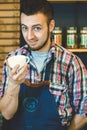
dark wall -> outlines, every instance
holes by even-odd
[[[87,53],[85,52],[83,53],[74,53],[78,56],[79,56],[82,61],[86,67],[87,69]]]
[[[64,2],[66,3],[62,2],[57,2],[59,3],[53,3],[55,13],[56,25],[59,25],[63,27],[70,26],[78,26],[76,27],[83,26],[87,26],[87,2]]]

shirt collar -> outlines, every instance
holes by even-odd
[[[53,53],[55,58],[56,46],[51,46],[49,51],[48,54],[48,59],[51,59],[52,55]],[[31,55],[31,51],[28,45],[24,45],[23,47],[25,51],[24,50],[23,54],[26,53],[27,53],[29,57]]]

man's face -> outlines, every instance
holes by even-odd
[[[35,15],[30,15],[28,16],[23,13],[21,15],[21,27],[23,36],[30,49],[36,51],[41,51],[43,52],[48,51],[51,43],[50,40],[50,32],[52,31],[52,27],[51,29],[50,27],[47,23],[47,19],[46,16],[41,13],[33,14]]]

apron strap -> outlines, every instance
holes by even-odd
[[[50,71],[53,66],[54,60],[54,53],[52,53],[52,58],[48,64],[47,63],[46,67],[45,80],[48,80],[49,82],[50,75]]]

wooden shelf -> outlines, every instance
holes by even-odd
[[[86,49],[82,49],[76,48],[78,49],[68,49],[69,51],[74,52],[81,52],[79,53],[83,52],[87,52],[87,47]]]

